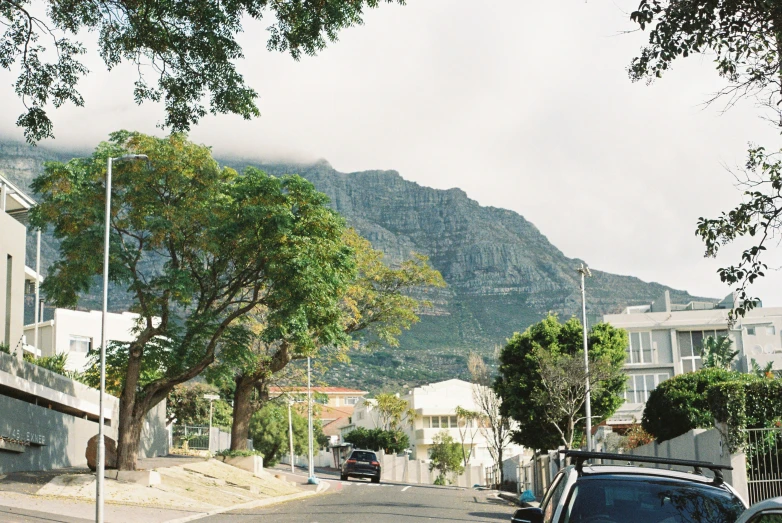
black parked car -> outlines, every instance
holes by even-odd
[[[353,450],[348,458],[342,466],[341,473],[341,480],[345,481],[350,477],[369,477],[373,483],[380,483],[381,467],[376,454],[372,451],[362,450]]]
[[[744,514],[742,521],[781,521],[762,517],[780,517],[779,512],[773,512],[775,504],[751,509],[745,514],[746,504],[732,487],[723,481],[722,471],[731,467],[704,462],[579,451],[566,451],[565,456],[570,457],[573,464],[560,470],[547,490],[539,507],[518,509],[510,521],[518,523],[735,523]],[[588,465],[583,462],[596,459],[606,459],[623,462],[647,462],[692,468],[695,473],[690,473],[636,466]],[[711,469],[713,477],[702,475],[702,469]]]

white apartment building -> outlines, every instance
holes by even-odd
[[[36,352],[23,335],[25,287],[34,287],[36,280],[40,281],[40,276],[32,269],[26,266],[26,217],[35,202],[4,177],[0,175],[0,343],[7,346],[21,358],[22,351]]]
[[[735,297],[732,293],[720,302],[693,301],[686,304],[671,304],[669,292],[665,291],[664,295],[649,305],[628,307],[623,313],[606,315],[602,319],[615,327],[627,330],[629,335],[625,371],[628,375],[628,383],[625,395],[625,404],[608,420],[608,425],[623,426],[642,419],[643,409],[651,391],[661,382],[673,376],[702,368],[700,354],[703,342],[707,337],[728,336],[733,342],[732,348],[740,352],[734,363],[735,369],[744,372],[751,371],[753,359],[763,368],[770,361],[775,369],[782,369],[782,308],[763,308],[761,304],[729,326],[728,313],[734,306]]]
[[[42,356],[52,356],[58,354],[67,354],[66,369],[72,371],[85,371],[88,362],[87,355],[91,349],[100,347],[101,339],[101,327],[102,311],[80,311],[58,308],[53,312],[53,320],[38,323],[39,348]],[[134,329],[140,316],[134,313],[123,312],[121,313],[108,313],[106,318],[107,332],[106,337],[108,346],[112,341],[121,342],[129,342],[135,339]],[[26,339],[30,340],[34,337],[35,324],[23,326]]]
[[[455,412],[457,406],[472,411],[478,411],[473,395],[473,384],[459,379],[453,379],[414,388],[406,395],[402,397],[416,413],[412,428],[408,425],[403,427],[409,438],[411,446],[411,459],[429,460],[429,450],[433,442],[433,437],[445,429],[456,442],[461,442],[457,418]],[[356,405],[352,418],[352,424],[343,428],[343,435],[356,427],[377,428],[380,424],[376,410],[376,402],[372,399],[363,399]],[[493,463],[486,440],[477,426],[470,425],[466,429],[475,435],[474,439],[468,436],[465,445],[471,445],[473,450],[471,463],[489,465]],[[503,454],[504,460],[522,453],[523,447],[511,443]]]

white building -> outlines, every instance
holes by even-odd
[[[456,413],[456,406],[472,411],[478,410],[473,394],[475,385],[457,378],[414,388],[406,395],[402,397],[414,411],[416,416],[411,428],[408,424],[403,427],[409,438],[412,452],[411,457],[415,459],[427,460],[434,436],[445,429],[456,442],[462,443]],[[363,399],[356,405],[352,418],[352,424],[343,428],[343,435],[356,427],[375,428],[381,425],[376,410],[376,402],[372,399]],[[470,462],[475,465],[483,464],[488,466],[493,463],[486,440],[477,426],[464,427],[474,438],[468,436],[463,444],[472,446],[473,452]],[[506,459],[522,453],[523,447],[511,443],[504,451],[503,458]]]
[[[763,308],[761,304],[729,326],[728,313],[734,306],[734,295],[730,295],[720,302],[693,301],[686,304],[672,304],[667,290],[662,297],[648,305],[628,307],[622,314],[604,315],[604,321],[615,327],[627,330],[629,335],[625,371],[628,375],[628,384],[625,396],[626,402],[609,421],[609,425],[622,426],[642,419],[644,406],[652,390],[661,382],[673,376],[702,368],[700,354],[704,338],[708,337],[727,336],[733,341],[732,349],[740,351],[733,365],[736,370],[747,372],[752,369],[752,360],[762,367],[771,361],[774,369],[782,369],[782,308]]]
[[[4,177],[0,175],[0,343],[7,346],[21,358],[23,351],[37,352],[30,344],[33,338],[26,340],[23,335],[25,288],[35,288],[36,278],[40,283],[40,278],[33,269],[26,266],[26,220],[28,212],[36,203]]]
[[[101,337],[101,327],[102,311],[78,311],[59,308],[54,310],[53,319],[38,324],[39,345],[42,356],[52,356],[58,354],[67,354],[66,369],[73,371],[84,371],[87,367],[87,354],[92,349],[100,347]],[[106,321],[107,327],[107,347],[112,341],[121,342],[129,342],[135,339],[134,329],[140,316],[134,313],[124,312],[120,313],[108,313]],[[24,326],[24,332],[28,340],[32,339],[35,328],[34,324]]]

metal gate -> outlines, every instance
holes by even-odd
[[[749,497],[749,503],[753,504],[763,500],[782,495],[782,427],[745,429],[747,434],[747,446],[745,452],[747,464],[747,474]]]
[[[209,450],[209,426],[204,426],[174,425],[172,429],[172,441],[174,448],[181,448],[193,450]]]

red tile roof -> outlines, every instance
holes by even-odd
[[[368,394],[368,391],[353,389],[342,387],[311,387],[312,391],[315,392],[325,394],[354,394],[363,395]],[[308,387],[278,387],[274,386],[269,388],[269,393],[294,392],[306,392]]]

